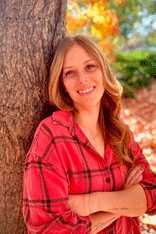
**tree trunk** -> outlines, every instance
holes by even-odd
[[[26,228],[23,220],[22,207],[23,179],[23,172],[25,156],[29,148],[35,130],[38,125],[40,120],[48,114],[44,115],[44,106],[49,112],[49,105],[47,108],[48,98],[47,90],[48,82],[48,73],[53,56],[57,46],[61,39],[65,36],[66,10],[67,0],[1,0],[0,3],[0,187],[0,234],[14,234],[26,233]]]

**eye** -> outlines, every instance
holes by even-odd
[[[95,65],[93,64],[89,64],[88,66],[87,64],[87,69],[91,69],[95,67]]]
[[[75,71],[70,70],[66,72],[65,75],[65,76],[69,76],[75,73],[73,72]]]

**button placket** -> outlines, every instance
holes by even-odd
[[[106,170],[104,174],[103,173],[104,181],[105,186],[103,187],[105,187],[104,190],[105,191],[111,191],[112,189],[111,188],[112,184],[111,175],[110,168],[107,168],[107,172]]]
[[[111,181],[110,177],[107,177],[106,180],[107,184],[108,183]]]

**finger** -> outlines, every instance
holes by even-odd
[[[136,180],[142,175],[143,171],[141,168],[140,170],[136,171],[136,170],[128,176],[126,183],[131,184],[135,183]]]
[[[129,177],[127,181],[126,182],[126,183],[131,185],[132,184],[137,183],[137,182],[142,174],[144,172],[142,171],[138,171],[136,174],[131,177]]]
[[[134,185],[138,184],[142,181],[143,177],[143,175],[140,175],[137,179],[136,181],[131,184],[127,183],[124,185],[124,189],[127,189]]]
[[[129,171],[128,176],[132,176],[132,177],[138,172],[143,170],[143,167],[139,166],[136,166],[134,167]]]
[[[143,171],[139,171],[130,179],[129,184],[132,184],[130,185],[137,183],[138,180],[140,180],[140,176],[142,179],[141,175],[142,176]]]
[[[131,184],[135,182],[140,175],[142,175],[143,171],[143,168],[139,166],[140,167],[136,167],[131,170],[127,178],[126,183]]]
[[[136,176],[135,180],[131,181],[129,184],[130,186],[140,183],[143,178],[143,176],[141,175],[137,177]]]
[[[139,169],[139,167],[136,167],[132,168],[129,172],[127,176],[126,183],[129,183],[130,181],[137,172]]]
[[[143,175],[140,175],[133,183],[133,185],[137,184],[141,182],[143,178]]]

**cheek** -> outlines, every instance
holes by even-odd
[[[64,79],[63,81],[64,87],[68,90],[72,90],[73,89],[75,84],[73,79]]]
[[[63,86],[66,92],[68,91],[69,87],[68,82],[63,82]]]
[[[68,85],[68,83],[66,79],[65,78],[61,78],[62,87],[64,87],[64,89],[67,89]]]
[[[59,86],[62,91],[63,93],[65,89],[66,92],[67,90],[65,84],[62,78],[61,77],[59,84]]]
[[[103,77],[99,75],[99,79],[100,83],[99,81],[101,88],[105,89],[103,88],[105,87]]]

